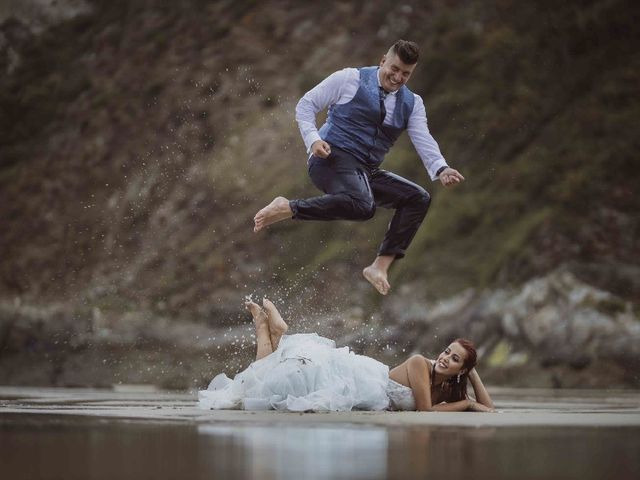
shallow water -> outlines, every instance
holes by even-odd
[[[494,428],[392,427],[349,425],[295,425],[277,424],[263,425],[158,423],[73,417],[5,414],[0,417],[0,463],[3,479],[150,479],[169,478],[192,479],[239,479],[248,478],[271,479],[408,479],[412,478],[533,479],[577,478],[581,479],[640,478],[640,430],[636,427],[615,428],[507,427]]]

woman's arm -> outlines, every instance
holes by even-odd
[[[433,410],[433,406],[431,403],[431,373],[427,359],[420,355],[414,355],[405,362],[407,370],[407,377],[416,405],[416,410],[423,412],[429,412]]]
[[[489,394],[483,384],[478,373],[474,367],[469,373],[468,377],[471,382],[477,402],[492,410],[495,408],[491,398]]]
[[[406,367],[407,378],[415,400],[417,411],[431,411],[454,412],[467,411],[490,412],[494,409],[493,404],[475,369],[470,372],[469,377],[472,382],[476,396],[479,397],[477,401],[466,399],[449,403],[443,402],[434,406],[432,403],[430,387],[430,380],[431,372],[427,360],[421,355],[414,355],[398,368]]]
[[[417,411],[434,411],[453,412],[464,411],[470,408],[474,402],[467,399],[460,401],[449,403],[441,403],[437,405],[432,405],[431,392],[431,379],[431,372],[428,361],[421,355],[414,355],[405,362],[409,386],[411,387],[415,402]]]
[[[495,410],[477,402],[469,399],[464,399],[464,400],[447,403],[448,402],[443,402],[439,404],[432,406],[430,411],[449,412],[459,412],[463,411],[482,412],[494,412]]]
[[[449,403],[443,402],[437,405],[432,406],[431,411],[450,412],[456,412],[465,411],[469,410],[472,406],[473,402],[467,398],[463,400]]]

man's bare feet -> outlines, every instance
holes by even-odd
[[[257,213],[254,218],[254,232],[257,232],[269,225],[292,217],[293,213],[289,205],[289,200],[283,197],[276,197],[271,203],[259,211]]]
[[[375,267],[374,265],[371,265],[365,268],[364,268],[362,273],[366,280],[370,282],[382,295],[387,295],[390,289],[390,284],[388,283],[387,274],[386,272],[380,269]]]
[[[288,329],[288,326],[273,303],[269,300],[265,298],[263,300],[263,306],[266,311],[268,315],[268,320],[271,333],[282,336]]]
[[[264,309],[257,304],[251,300],[247,300],[245,303],[246,308],[250,311],[253,317],[254,325],[255,323],[256,328],[264,326],[268,326],[268,316]]]

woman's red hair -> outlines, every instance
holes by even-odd
[[[462,338],[458,338],[453,342],[459,344],[465,349],[467,353],[467,357],[463,364],[463,368],[468,372],[476,366],[477,362],[477,353],[474,344],[469,340]]]
[[[473,343],[469,340],[462,338],[456,338],[453,343],[457,343],[463,347],[467,353],[466,359],[464,360],[462,369],[466,371],[459,376],[453,377],[448,381],[449,401],[457,401],[467,399],[467,387],[468,373],[477,365],[477,352]]]

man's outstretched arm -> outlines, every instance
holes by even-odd
[[[441,152],[438,144],[429,131],[424,103],[420,96],[415,95],[415,102],[413,111],[409,119],[407,128],[409,136],[432,180],[439,179],[444,186],[452,186],[464,181],[464,177],[455,169],[449,167]]]

